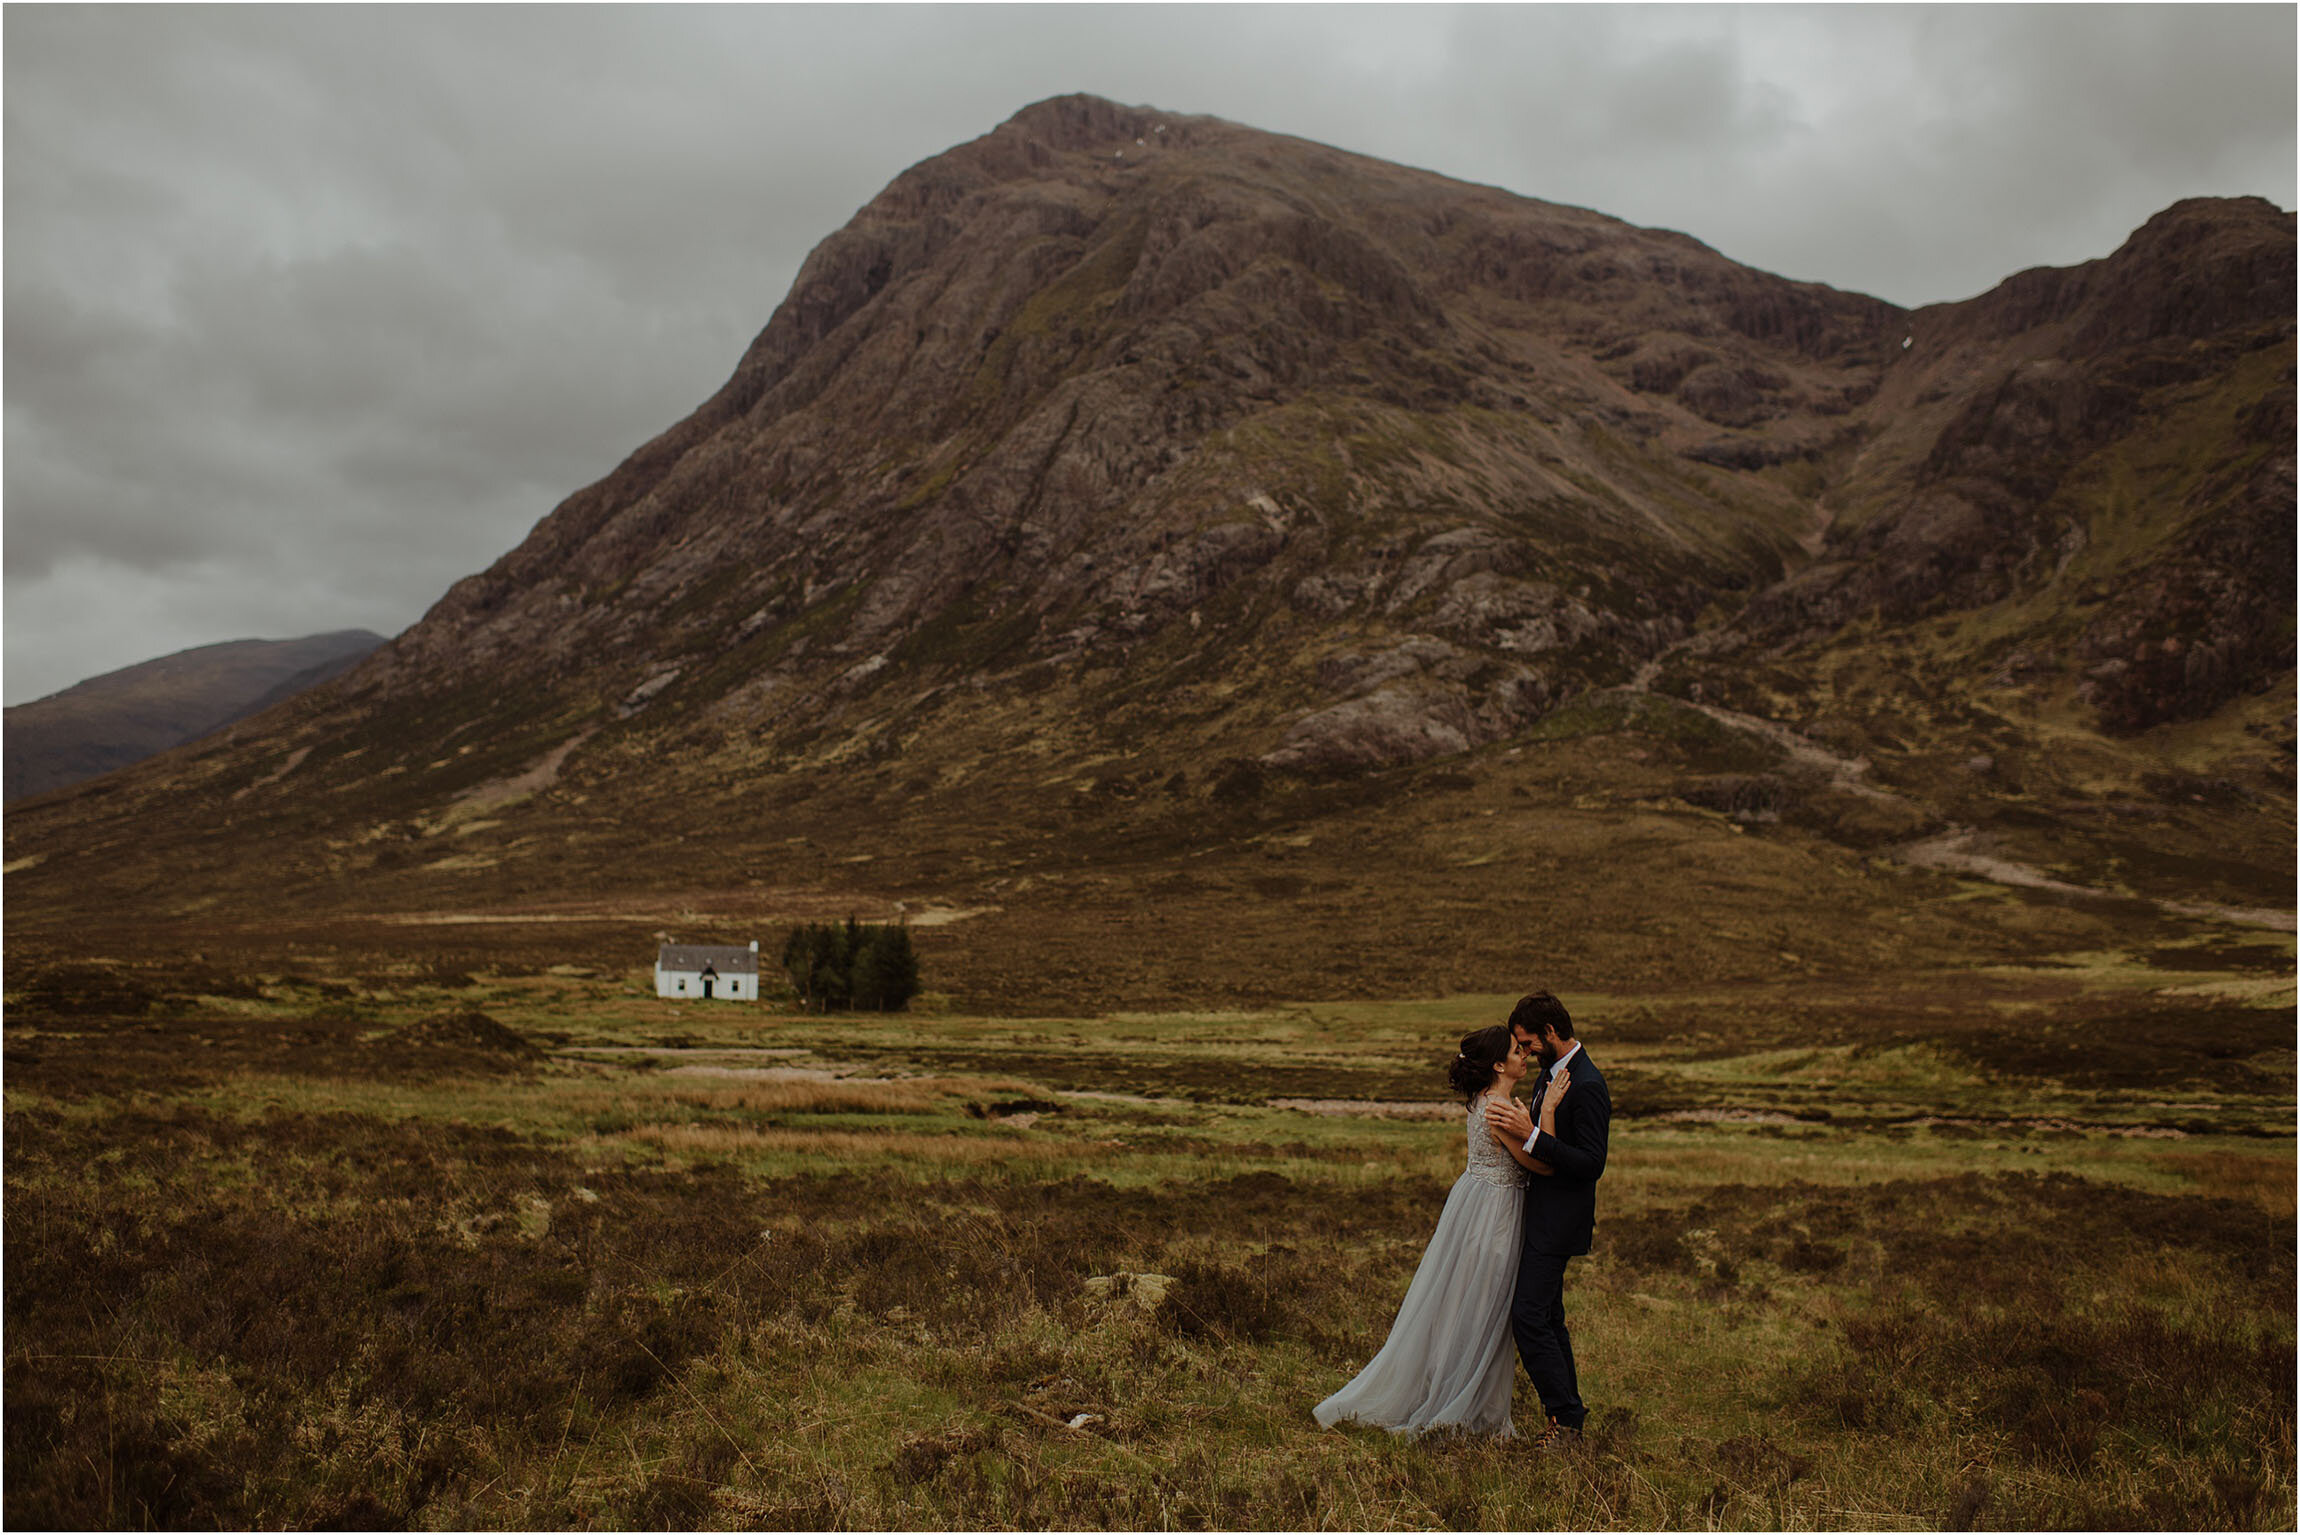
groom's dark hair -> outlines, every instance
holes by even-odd
[[[1508,1020],[1511,1029],[1524,1029],[1538,1038],[1551,1032],[1561,1039],[1574,1038],[1573,1025],[1566,1007],[1553,995],[1544,991],[1525,996],[1517,1003]]]

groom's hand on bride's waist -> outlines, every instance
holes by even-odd
[[[1520,1143],[1530,1137],[1535,1124],[1525,1106],[1513,1099],[1505,1099],[1499,1102],[1488,1101],[1486,1114],[1490,1124]]]

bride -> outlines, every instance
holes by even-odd
[[[1490,1130],[1482,1105],[1490,1093],[1507,1097],[1527,1068],[1527,1052],[1504,1023],[1465,1036],[1447,1075],[1467,1101],[1467,1167],[1453,1187],[1383,1347],[1353,1380],[1313,1409],[1322,1427],[1349,1420],[1409,1435],[1437,1429],[1512,1436],[1510,1413],[1515,1363],[1509,1319],[1518,1266],[1527,1174],[1548,1175],[1551,1170]],[[1554,1135],[1554,1113],[1568,1083],[1562,1074],[1549,1084],[1538,1110],[1541,1129]]]

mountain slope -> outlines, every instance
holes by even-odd
[[[678,890],[1002,906],[1009,915],[952,931],[977,967],[1087,976],[1094,935],[1154,908],[1223,913],[1261,935],[1208,973],[1299,963],[1284,935],[1311,913],[1336,944],[1404,944],[1381,986],[1447,974],[1448,925],[1387,926],[1433,869],[1506,923],[1534,921],[1523,869],[1547,867],[1575,893],[1544,930],[1611,966],[1655,898],[1837,930],[1832,962],[1876,963],[1941,887],[1868,869],[1875,849],[1957,828],[2029,827],[2037,857],[2102,865],[2087,819],[2101,798],[2159,799],[2148,777],[2233,785],[2119,828],[2182,868],[2145,893],[2239,901],[2290,867],[2290,580],[2292,346],[2292,219],[2255,199],[2179,204],[2099,263],[2020,275],[1981,299],[1917,311],[1741,268],[1693,240],[1240,127],[1067,97],[909,170],[817,249],[726,385],[350,674],[236,731],[10,821],[10,856],[59,911],[104,898],[175,910],[409,911]],[[2060,941],[2092,919],[2047,912],[2036,929],[1929,906],[1919,949]],[[1472,972],[1524,951],[1523,930],[1496,934]],[[1110,882],[1098,924],[1074,881]],[[1592,867],[1556,868],[1541,850],[1570,846]]]
[[[349,630],[282,641],[243,640],[198,647],[87,679],[59,692],[6,710],[6,798],[11,801],[96,777],[194,739],[335,676],[383,643],[383,638],[364,630]]]
[[[2292,221],[2260,201],[2189,200],[2150,220],[2115,256],[2074,269],[2024,272],[1980,300],[1912,314],[1910,362],[1878,402],[1878,422],[1861,464],[1831,495],[1846,510],[1820,560],[1767,593],[1751,613],[1753,631],[1774,637],[1809,624],[1832,629],[1869,610],[1901,621],[1941,609],[2028,604],[2060,584],[2076,594],[2047,608],[2100,607],[2073,630],[2045,612],[2019,637],[2033,670],[2038,649],[2058,643],[2086,668],[2084,691],[2106,729],[2126,732],[2202,714],[2293,665]]]

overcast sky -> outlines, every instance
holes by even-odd
[[[112,7],[5,7],[5,701],[23,702],[100,672],[200,643],[364,626],[390,635],[722,382],[809,250],[904,167],[985,132],[1028,102],[1071,91],[1246,123],[1687,232],[1745,263],[1914,305],[1971,296],[2021,268],[2104,256],[2149,215],[2185,195],[2258,194],[2294,206],[2296,13],[2292,7],[802,7]]]

